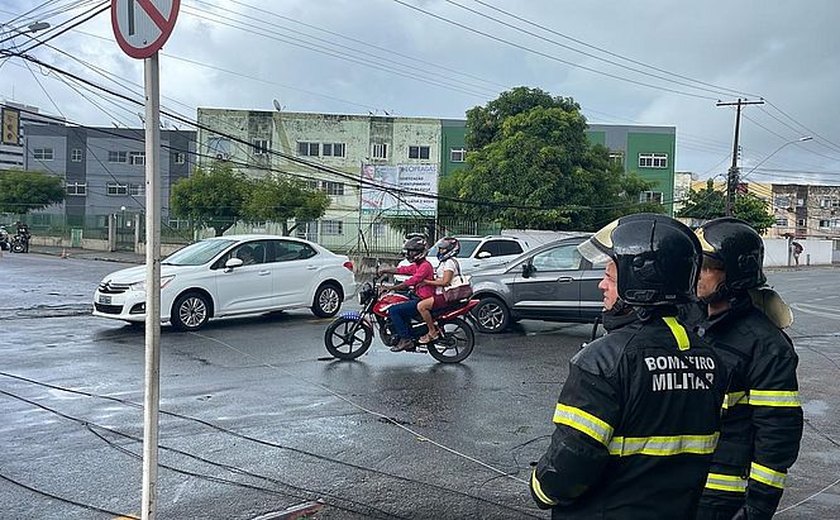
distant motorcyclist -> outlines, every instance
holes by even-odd
[[[607,262],[604,278],[599,285],[608,314],[607,334],[584,347],[570,362],[569,374],[562,389],[553,416],[555,428],[550,445],[532,473],[529,489],[539,508],[552,509],[552,517],[568,519],[643,518],[693,518],[718,437],[719,419],[727,377],[715,351],[686,329],[676,320],[676,305],[692,300],[700,264],[701,247],[694,233],[678,221],[662,215],[640,214],[619,218],[579,246],[580,253],[593,263]]]
[[[16,234],[20,239],[23,250],[22,252],[27,253],[29,252],[31,234],[28,227],[26,223],[17,220],[16,225]]]

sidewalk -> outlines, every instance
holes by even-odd
[[[89,250],[78,248],[67,248],[48,246],[32,245],[30,248],[30,253],[41,254],[55,256],[63,256],[69,258],[91,260],[117,262],[135,264],[145,264],[145,257],[130,251],[115,251],[111,252],[105,251]]]

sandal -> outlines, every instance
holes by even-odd
[[[431,333],[427,333],[420,338],[419,341],[420,344],[428,344],[433,342],[438,339],[439,335],[439,333],[437,333],[433,335]]]

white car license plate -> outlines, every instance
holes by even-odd
[[[101,295],[99,297],[99,303],[102,304],[111,304],[111,296]]]

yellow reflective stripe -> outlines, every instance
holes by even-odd
[[[799,407],[800,403],[798,391],[787,391],[759,390],[751,389],[749,392],[748,404],[755,406],[788,407]]]
[[[679,348],[682,351],[690,349],[690,342],[685,328],[673,317],[662,317],[663,320],[670,329],[672,334],[676,340]]]
[[[751,465],[750,478],[757,481],[783,490],[786,478],[786,473],[776,471],[770,468],[752,461]]]
[[[745,493],[747,488],[747,482],[745,478],[738,476],[713,473],[709,473],[706,482],[705,487],[709,489],[739,493]]]
[[[734,406],[738,404],[746,404],[749,402],[746,398],[746,392],[742,391],[738,392],[727,393],[723,403],[723,408],[727,409]]]
[[[588,435],[605,446],[609,443],[613,433],[613,427],[599,418],[581,409],[559,403],[557,403],[553,418],[553,422],[557,424],[562,424],[571,427]]]
[[[717,444],[719,432],[707,435],[652,436],[648,437],[614,437],[608,447],[610,454],[620,456],[636,455],[669,456],[684,454],[712,454]]]
[[[534,493],[540,501],[547,505],[553,506],[557,504],[557,502],[549,497],[542,491],[540,482],[537,478],[536,473],[536,468],[532,471],[531,484],[531,488],[533,489]]]

